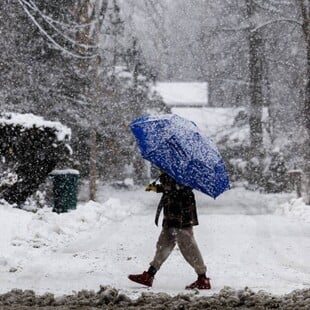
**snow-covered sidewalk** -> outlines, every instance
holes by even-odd
[[[98,194],[98,202],[79,203],[77,210],[64,214],[56,214],[45,208],[34,214],[0,204],[0,292],[5,293],[13,288],[32,289],[38,293],[51,292],[57,295],[66,294],[83,289],[98,290],[100,285],[111,285],[131,297],[139,296],[145,289],[126,279],[129,273],[141,272],[146,269],[153,256],[160,227],[156,227],[154,223],[155,210],[161,195],[153,193],[145,193],[142,187],[127,191],[103,187]],[[310,288],[310,266],[308,260],[310,256],[310,208],[302,204],[300,200],[292,199],[294,194],[276,195],[265,195],[236,188],[222,194],[216,201],[196,191],[200,225],[195,228],[196,237],[208,267],[208,275],[212,278],[213,290],[200,293],[210,295],[220,291],[225,285],[239,290],[247,286],[254,291],[263,290],[276,294],[284,294],[296,289]],[[184,286],[194,280],[196,276],[191,268],[184,260],[176,248],[156,276],[153,288],[148,290],[154,292],[165,292],[172,295],[184,292]]]

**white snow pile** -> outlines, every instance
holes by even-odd
[[[280,214],[288,217],[292,219],[301,220],[306,221],[304,222],[310,223],[310,206],[305,205],[303,198],[296,198],[298,199],[293,199],[281,205],[276,211],[277,214]]]
[[[76,210],[66,213],[59,214],[51,212],[51,208],[38,209],[37,213],[29,213],[32,215],[26,217],[27,222],[26,230],[21,234],[19,230],[12,233],[12,243],[15,247],[24,244],[28,244],[36,248],[44,246],[53,246],[54,248],[62,244],[73,241],[82,233],[98,230],[108,222],[120,222],[140,211],[142,205],[137,205],[134,209],[131,205],[126,205],[116,198],[111,198],[102,204],[91,201],[85,204],[79,204]],[[3,205],[1,205],[0,213],[3,219],[10,218],[11,213],[18,213],[20,217],[25,215],[8,205]]]
[[[98,290],[100,285],[114,287],[133,299],[139,297],[146,289],[126,279],[129,273],[139,273],[146,269],[154,254],[157,240],[161,228],[154,225],[154,218],[160,194],[145,192],[143,188],[137,187],[126,190],[104,186],[99,188],[97,202],[79,202],[77,208],[67,213],[57,214],[47,207],[39,210],[35,213],[17,209],[3,202],[0,203],[0,293],[5,293],[13,289],[32,290],[38,294],[51,293],[60,295],[82,290]],[[310,253],[310,242],[309,207],[294,198],[294,194],[264,194],[248,191],[242,188],[235,188],[224,193],[215,200],[197,191],[196,196],[200,225],[195,228],[196,238],[206,262],[213,289],[199,294],[210,296],[228,286],[235,290],[241,290],[247,287],[256,292],[262,290],[275,294],[285,294],[297,289],[305,289],[310,287],[310,272],[308,260]],[[195,280],[195,273],[176,248],[156,276],[151,292],[156,293],[164,292],[173,296],[186,292],[183,287]]]
[[[13,126],[19,125],[25,128],[30,128],[34,127],[41,128],[50,128],[54,129],[57,137],[58,141],[65,141],[70,140],[71,136],[71,129],[65,126],[59,122],[53,121],[47,121],[42,118],[31,113],[22,114],[10,112],[6,113],[0,113],[0,124],[9,125],[15,125]]]

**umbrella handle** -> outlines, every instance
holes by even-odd
[[[158,176],[154,181],[149,184],[156,185],[156,182],[159,180],[160,176]]]
[[[155,185],[158,180],[159,180],[160,176],[159,176],[151,183]]]

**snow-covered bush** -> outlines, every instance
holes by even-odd
[[[269,164],[265,167],[266,171],[264,174],[265,182],[265,190],[268,192],[282,192],[290,190],[291,186],[289,178],[288,169],[283,155],[281,151],[276,149],[271,152],[270,157]]]
[[[289,178],[288,171],[292,162],[292,150],[285,145],[275,146],[272,140],[269,124],[269,117],[266,108],[263,114],[263,134],[264,148],[260,154],[253,155],[250,148],[250,132],[248,120],[248,115],[246,109],[241,109],[234,119],[232,126],[224,131],[218,133],[216,139],[227,164],[228,171],[232,182],[244,182],[248,188],[255,189],[260,189],[269,192],[277,192],[290,191],[292,188]]]
[[[0,153],[1,157],[0,174],[0,197],[12,204],[16,204],[19,206],[25,202],[27,198],[37,191],[38,187],[43,183],[48,175],[56,166],[60,160],[64,161],[70,153],[70,149],[67,143],[70,139],[71,135],[71,130],[60,123],[47,121],[40,117],[30,114],[2,113],[0,116]]]

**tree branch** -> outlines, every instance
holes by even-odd
[[[268,6],[270,7],[267,7],[264,5],[260,3],[259,3],[255,0],[253,0],[254,4],[261,9],[269,12],[272,13],[280,15],[282,14],[282,12],[274,7]],[[285,4],[285,3],[280,2],[282,3],[280,4]],[[287,3],[286,3],[287,6],[289,4]]]
[[[97,55],[86,56],[82,56],[74,53],[66,49],[56,42],[41,26],[34,17],[29,11],[26,7],[22,0],[18,0],[19,3],[22,7],[28,16],[32,21],[38,28],[43,35],[56,47],[63,52],[73,57],[81,59],[88,59],[96,57]]]
[[[64,33],[51,23],[51,18],[47,19],[46,17],[31,0],[28,1],[33,4],[32,5],[32,6],[24,0],[20,0],[26,5],[27,5],[41,16],[52,29],[53,29],[65,39],[71,43],[76,46],[82,47],[88,49],[92,48],[96,48],[99,47],[95,45],[91,45],[81,44],[79,43],[75,40],[64,34]]]
[[[249,30],[252,32],[256,32],[256,31],[268,26],[272,24],[280,22],[284,22],[296,24],[302,27],[303,26],[302,22],[296,21],[298,20],[290,19],[275,19],[277,20],[272,20],[260,25],[255,27]]]

